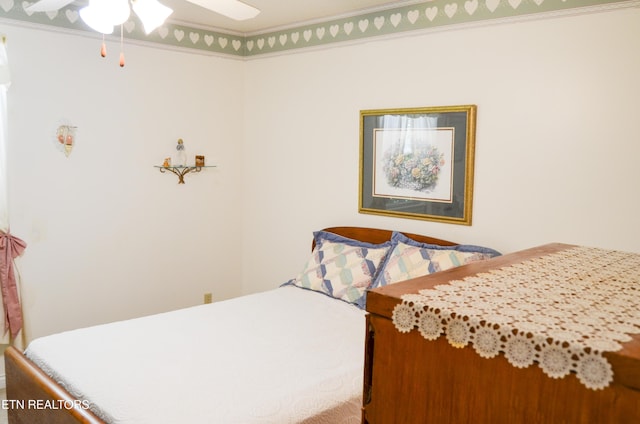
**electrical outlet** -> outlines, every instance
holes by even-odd
[[[208,304],[212,303],[212,293],[205,293],[204,296],[204,304]]]

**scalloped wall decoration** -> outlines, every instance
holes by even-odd
[[[244,35],[230,34],[211,29],[194,28],[169,22],[146,36],[141,25],[134,17],[124,24],[126,39],[143,41],[175,48],[193,49],[214,54],[229,55],[242,58],[248,58],[271,53],[279,53],[301,49],[413,32],[445,29],[463,25],[482,24],[572,14],[585,13],[616,8],[640,7],[640,0],[433,0],[390,9],[319,22],[294,25],[288,28],[266,33]],[[79,19],[77,6],[70,5],[56,12],[40,13],[30,13],[25,10],[31,3],[26,1],[0,0],[0,18],[43,25],[53,30],[57,28],[87,32],[94,32]]]

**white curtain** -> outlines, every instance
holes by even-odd
[[[0,329],[0,344],[12,344],[18,347],[22,347],[24,343],[23,320],[20,302],[19,275],[15,266],[14,259],[22,254],[26,246],[24,242],[10,234],[8,199],[7,162],[8,126],[7,109],[7,91],[11,82],[6,45],[6,39],[5,35],[0,35],[1,39],[0,48],[0,290],[3,298],[0,303],[3,325]]]
[[[9,228],[7,200],[7,191],[6,150],[8,133],[7,128],[7,91],[11,82],[6,46],[6,37],[1,34],[2,40],[0,44],[0,124],[1,128],[0,135],[0,231],[6,232]]]

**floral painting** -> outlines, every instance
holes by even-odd
[[[401,188],[406,188],[414,190],[427,192],[433,189],[437,183],[440,172],[440,168],[445,164],[444,155],[438,151],[437,147],[431,146],[419,150],[415,152],[405,153],[396,146],[387,150],[383,159],[384,163],[383,168],[387,181],[391,186]]]
[[[360,179],[358,207],[360,213],[436,221],[455,224],[471,225],[475,144],[476,114],[478,108],[474,105],[461,105],[414,108],[360,110]]]
[[[379,129],[374,133],[375,153],[375,166],[374,196],[392,196],[398,198],[416,198],[441,202],[450,202],[452,198],[451,185],[453,146],[453,128],[444,128],[432,129]]]

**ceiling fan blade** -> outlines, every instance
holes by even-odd
[[[42,12],[53,11],[58,10],[68,5],[75,0],[41,0],[24,9],[29,12]]]
[[[245,20],[250,19],[256,16],[260,13],[259,9],[237,0],[186,0],[189,2],[195,4],[212,11],[236,20]]]

